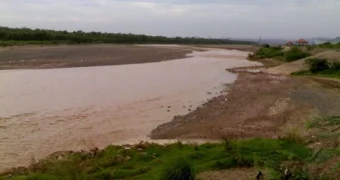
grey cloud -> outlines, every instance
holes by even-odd
[[[192,36],[215,37],[256,37],[260,36],[277,38],[284,37],[339,36],[338,31],[340,28],[340,4],[338,0],[217,0],[61,0],[57,1],[51,0],[12,0],[10,1],[0,0],[0,20],[1,24],[13,27],[25,26],[35,28],[46,28],[76,30],[80,29],[88,31],[92,30],[112,32],[125,32],[172,36]]]

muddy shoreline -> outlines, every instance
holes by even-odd
[[[280,136],[290,127],[303,127],[306,121],[314,117],[323,116],[339,116],[340,100],[339,93],[339,89],[325,89],[323,85],[312,79],[302,77],[295,77],[280,75],[271,75],[260,72],[250,72],[242,71],[242,67],[228,70],[240,75],[234,83],[229,85],[225,90],[228,93],[214,98],[189,114],[182,116],[176,116],[173,120],[158,127],[151,132],[151,139],[210,139],[233,138],[276,138]]]

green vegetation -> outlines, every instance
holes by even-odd
[[[143,143],[130,148],[119,146],[110,146],[103,150],[97,153],[71,153],[61,158],[55,157],[49,158],[31,166],[24,175],[11,177],[11,179],[85,179],[143,179],[147,180],[152,179],[174,179],[172,180],[187,179],[189,180],[195,177],[195,172],[200,172],[206,170],[218,170],[236,167],[248,167],[269,168],[278,171],[281,162],[288,161],[303,161],[312,155],[312,150],[300,144],[283,140],[257,139],[248,140],[228,141],[224,143],[195,145],[178,143],[162,146],[162,145]]]
[[[307,127],[308,129],[315,128],[316,128],[333,127],[339,125],[340,125],[340,117],[338,116],[332,116],[330,117],[316,118],[311,121],[307,123]]]
[[[288,62],[296,61],[297,60],[310,56],[310,54],[306,52],[305,52],[300,49],[296,47],[292,47],[290,50],[284,53],[285,60]]]
[[[332,143],[334,147],[336,147],[340,146],[340,139],[338,139],[340,136],[340,117],[338,116],[332,116],[330,117],[316,118],[311,121],[307,123],[307,128],[310,129],[319,129],[317,136],[318,139],[328,140]],[[337,153],[338,152],[340,156],[340,149],[338,149]]]
[[[11,46],[15,45],[36,44],[74,44],[97,43],[106,43],[127,44],[140,43],[138,44],[151,43],[174,44],[256,44],[248,41],[237,41],[226,39],[210,39],[191,37],[175,37],[153,36],[130,34],[113,33],[91,32],[76,31],[72,32],[64,31],[48,30],[40,29],[16,28],[0,27],[0,46]]]
[[[281,51],[283,50],[282,47],[272,47],[268,45],[265,45],[258,50],[258,51],[253,54],[251,54],[247,57],[249,58],[252,59],[256,59],[273,58],[278,58],[283,56],[285,54]]]
[[[340,168],[339,164],[340,152],[339,146],[340,146],[340,116],[330,116],[326,117],[316,118],[307,123],[307,129],[316,130],[315,137],[311,143],[319,144],[319,148],[316,148],[312,156],[309,161],[311,166],[314,167],[314,171],[316,172],[313,177],[316,179],[329,179],[329,180],[338,178],[340,174]]]
[[[327,59],[326,59],[312,58],[314,59],[310,59],[306,60],[306,62],[309,66],[309,70],[305,71],[301,71],[292,73],[292,75],[311,75],[322,76],[327,77],[340,78],[340,61],[331,61]]]
[[[329,49],[340,49],[340,43],[334,44],[327,42],[319,45],[314,46],[318,48]]]
[[[291,62],[300,59],[310,56],[310,54],[297,47],[293,47],[289,50],[285,52],[284,52],[282,47],[280,46],[273,46],[265,45],[253,54],[249,54],[248,58],[251,59],[260,59],[271,58],[280,60],[288,62]]]
[[[168,180],[195,180],[195,175],[196,177],[195,171],[193,166],[194,166],[191,161],[185,157],[180,157],[176,159],[175,159],[173,163],[166,166],[164,170],[164,172],[161,178],[161,179]]]
[[[327,179],[331,180],[336,178],[338,174],[340,166],[336,159],[340,156],[339,143],[339,139],[333,139],[339,137],[340,125],[340,117],[335,116],[333,117],[315,118],[306,124],[307,129],[317,130],[317,138],[313,138],[313,140],[303,139],[296,129],[290,129],[281,139],[260,139],[232,140],[226,139],[220,143],[207,143],[199,145],[178,143],[163,145],[142,142],[133,146],[109,146],[103,150],[94,149],[89,152],[71,152],[52,155],[49,157],[24,169],[15,169],[9,173],[0,176],[0,179],[25,180],[56,180],[58,179],[69,180],[131,179],[147,180],[151,179],[170,180],[194,180],[198,173],[209,170],[221,170],[239,167],[246,167],[269,171],[271,173],[265,175],[265,179],[286,179],[288,174],[291,179],[303,180],[314,179]],[[308,145],[320,142],[324,146],[313,149]],[[333,144],[326,143],[331,141]]]

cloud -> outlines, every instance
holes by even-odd
[[[338,31],[340,24],[340,4],[339,0],[222,0],[57,0],[0,0],[0,22],[4,25],[14,27],[18,27],[25,26],[33,28],[44,28],[91,31],[91,30],[111,32],[140,33],[147,34],[173,36],[232,37],[293,37],[330,36],[339,36]]]

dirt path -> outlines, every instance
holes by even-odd
[[[170,122],[162,125],[153,131],[151,137],[155,139],[186,138],[213,138],[217,139],[223,137],[247,138],[252,137],[267,137],[271,138],[279,136],[286,126],[296,126],[303,125],[303,122],[315,116],[340,115],[340,102],[339,89],[326,89],[315,81],[311,79],[277,75],[270,75],[263,73],[259,73],[239,72],[239,77],[237,81],[225,89],[230,93],[215,98],[210,101],[200,108],[185,116],[177,116]]]

